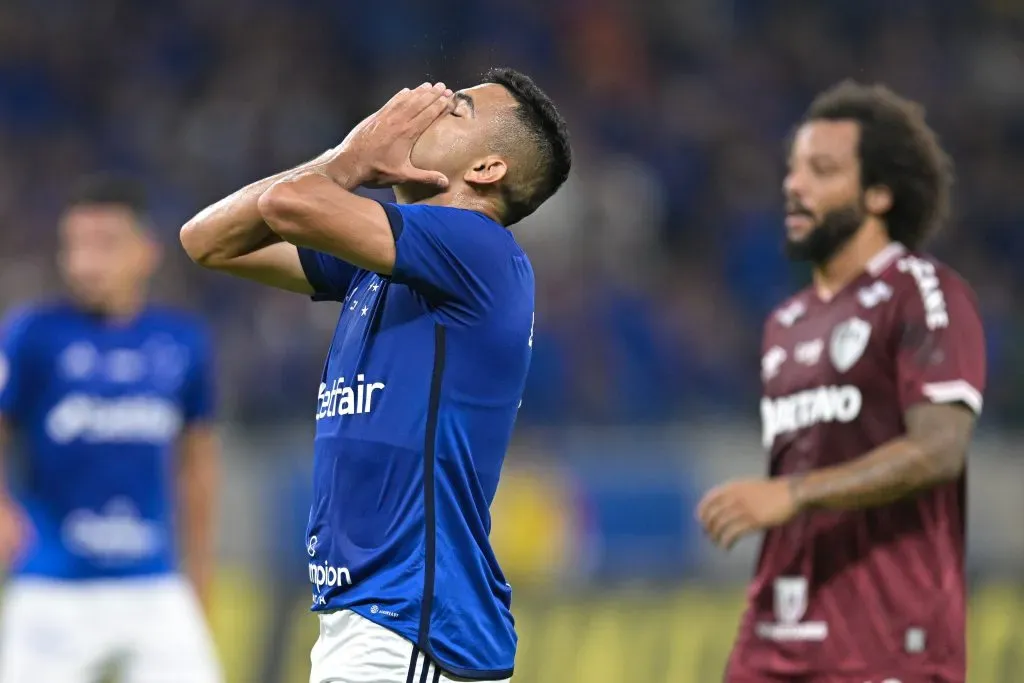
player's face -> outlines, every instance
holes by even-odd
[[[158,250],[149,235],[138,225],[136,216],[130,208],[118,205],[95,204],[71,207],[62,218],[60,228],[59,262],[63,276],[73,295],[86,306],[100,310],[108,310],[127,297],[135,296],[155,269]]]
[[[826,261],[858,231],[865,218],[858,151],[859,129],[855,122],[819,120],[806,123],[796,132],[790,153],[788,170],[784,183],[786,206],[786,251],[792,258],[820,263]]]
[[[411,155],[412,164],[421,169],[442,171],[451,181],[467,179],[467,175],[472,175],[491,151],[491,142],[498,130],[503,116],[511,115],[517,104],[509,92],[502,86],[495,84],[485,84],[459,91],[454,94],[451,108],[428,128],[414,145]]]

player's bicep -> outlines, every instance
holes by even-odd
[[[942,404],[926,403],[917,403],[906,410],[904,419],[907,431],[906,435],[932,460],[939,469],[950,477],[958,476],[963,467],[968,447],[973,434],[977,418],[973,408],[964,403],[955,402]]]
[[[179,441],[177,457],[177,470],[179,489],[183,496],[181,503],[186,518],[191,518],[191,524],[186,524],[185,535],[196,532],[192,527],[197,521],[202,522],[203,516],[196,518],[195,513],[208,506],[217,489],[221,479],[221,450],[219,437],[213,425],[209,424],[198,424],[190,426],[184,430]]]
[[[207,422],[188,426],[183,430],[179,443],[179,465],[186,470],[195,467],[204,468],[216,461],[219,451],[219,439],[215,427]]]
[[[329,254],[356,267],[387,275],[391,273],[395,258],[395,243],[387,218],[378,202],[353,194],[333,181],[316,173],[307,173],[276,183],[260,197],[259,206],[262,215],[273,231],[292,244]]]

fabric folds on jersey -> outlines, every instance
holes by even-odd
[[[481,213],[448,207],[384,204],[396,242],[396,262],[390,276],[364,271],[327,254],[300,248],[300,259],[318,300],[331,299],[343,304],[317,394],[313,500],[306,540],[314,611],[350,610],[398,634],[420,648],[450,675],[478,680],[499,680],[511,677],[517,640],[510,608],[511,593],[488,541],[491,505],[524,387],[532,348],[534,285],[532,266],[509,231]]]

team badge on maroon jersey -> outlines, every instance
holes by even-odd
[[[776,617],[779,622],[785,624],[796,624],[803,618],[807,610],[808,588],[808,580],[803,577],[778,577],[774,583],[774,608]]]
[[[862,319],[854,317],[836,326],[832,333],[829,346],[830,357],[836,370],[843,373],[852,368],[861,357],[866,349],[871,335],[871,325]]]

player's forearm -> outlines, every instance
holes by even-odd
[[[182,227],[180,234],[181,243],[192,260],[201,265],[211,268],[227,265],[231,260],[254,252],[264,247],[283,240],[267,225],[258,207],[259,198],[278,181],[315,169],[323,163],[328,153],[324,154],[298,167],[269,177],[246,186],[202,210]]]
[[[311,243],[310,238],[313,234],[326,231],[334,232],[336,219],[349,213],[355,196],[345,182],[339,182],[320,169],[309,169],[289,175],[275,183],[263,193],[258,204],[263,219],[280,238],[299,247],[313,247],[320,246]]]
[[[329,164],[293,175],[276,183],[260,198],[259,207],[268,225],[288,243],[330,254],[357,267],[383,274],[390,274],[394,264],[396,252],[395,239],[387,214],[380,203],[354,194],[351,190],[358,186],[363,175],[357,165],[344,156],[334,156]]]
[[[975,415],[962,406],[921,404],[906,413],[907,435],[884,444],[861,457],[840,465],[797,475],[790,479],[793,495],[800,509],[815,508],[850,509],[882,505],[958,477],[963,470],[968,444],[973,432]]]
[[[790,480],[795,501],[800,509],[826,508],[833,509],[852,509],[877,506],[891,502],[934,484],[942,478],[942,473],[936,464],[936,459],[929,457],[917,444],[907,439],[900,439],[886,444],[862,457],[844,464],[793,476]]]
[[[363,174],[353,159],[346,154],[336,155],[330,151],[316,161],[275,177],[262,191],[261,196],[257,198],[257,209],[268,228],[288,242],[288,236],[296,232],[290,225],[300,219],[296,215],[305,207],[328,204],[333,196],[347,197],[360,186],[360,180]]]
[[[954,456],[951,451],[941,450],[908,438],[902,438],[890,442],[857,459],[841,465],[793,476],[790,480],[793,494],[799,508],[855,509],[884,505],[957,477],[962,470],[963,460]]]
[[[204,610],[208,609],[212,592],[212,586],[215,573],[215,562],[212,550],[204,554],[192,551],[183,563],[183,570],[197,597]]]

